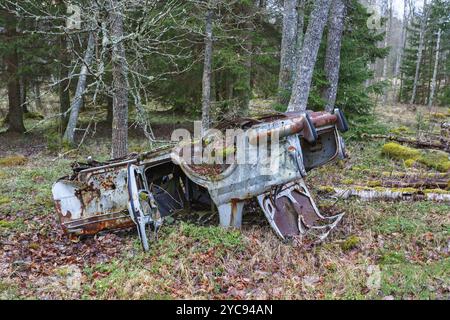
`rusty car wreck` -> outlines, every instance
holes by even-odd
[[[58,218],[63,229],[68,235],[92,235],[104,230],[112,230],[136,225],[144,251],[149,250],[149,231],[156,232],[163,223],[165,218],[183,209],[198,205],[215,205],[219,214],[220,224],[224,227],[241,227],[243,208],[246,200],[256,198],[272,228],[280,238],[286,239],[315,230],[322,240],[341,219],[342,213],[328,218],[320,214],[303,179],[308,171],[345,156],[344,142],[339,133],[347,131],[348,126],[343,114],[338,108],[332,112],[280,113],[254,119],[244,119],[233,123],[246,134],[252,131],[241,147],[257,160],[249,163],[240,163],[235,159],[230,164],[200,166],[190,164],[182,154],[188,150],[194,150],[196,144],[205,145],[205,137],[194,143],[160,148],[147,153],[131,155],[125,158],[102,162],[74,163],[72,175],[59,179],[52,188]],[[275,137],[280,141],[276,157],[280,169],[273,172],[252,147],[258,144],[263,138],[269,141]],[[231,155],[236,155],[235,148]]]

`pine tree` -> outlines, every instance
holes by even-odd
[[[442,104],[442,98],[438,98],[444,95],[449,85],[448,75],[448,71],[445,67],[449,58],[449,49],[448,40],[450,36],[450,27],[448,13],[450,9],[450,2],[447,0],[434,0],[428,4],[427,10],[428,14],[424,28],[423,37],[423,48],[418,76],[416,81],[417,60],[421,40],[421,22],[424,17],[424,12],[416,13],[408,30],[407,48],[405,50],[403,58],[401,71],[403,75],[403,81],[400,99],[404,102],[413,102],[419,104],[428,104],[430,101],[432,90],[434,67],[437,64],[435,94]],[[436,51],[438,38],[437,36],[439,29],[441,33],[439,49],[439,55]],[[416,89],[414,90],[415,84],[416,82]]]

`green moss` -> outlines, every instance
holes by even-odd
[[[346,240],[340,244],[341,249],[344,251],[348,251],[353,249],[357,247],[360,243],[360,238],[357,237],[353,235],[349,237]]]
[[[362,174],[366,174],[370,173],[370,168],[368,166],[364,165],[356,165],[352,167],[351,170]]]
[[[11,199],[7,197],[0,197],[0,205],[6,204],[11,202]]]
[[[3,167],[15,166],[19,166],[23,165],[27,162],[27,158],[25,156],[21,155],[14,155],[16,156],[12,156],[0,158],[0,167],[5,166]]]
[[[367,185],[370,187],[380,187],[382,185],[381,181],[377,180],[370,180],[372,181],[368,181]]]
[[[390,190],[393,192],[408,193],[413,193],[411,194],[417,193],[421,190],[414,188],[391,188]]]
[[[354,180],[352,179],[345,179],[341,182],[345,185],[350,185],[354,183]]]
[[[444,178],[442,179],[450,178],[450,174],[449,173],[445,173],[425,172],[421,172],[416,174],[417,177],[428,178]],[[386,172],[381,172],[381,176],[384,177],[391,177],[402,178],[406,177],[412,173],[404,172],[390,172],[384,171]]]
[[[404,146],[393,142],[385,144],[382,148],[382,154],[394,159],[400,160],[404,160],[405,166],[409,167],[413,165],[417,162],[422,164],[430,168],[437,170],[441,172],[445,172],[450,171],[450,162],[448,154],[442,151],[433,150],[429,151],[424,151]]]
[[[412,159],[407,159],[409,160],[405,160],[404,163],[406,167],[410,168],[414,166],[416,162],[416,160]]]
[[[365,186],[356,186],[352,188],[356,191],[373,191],[376,189]]]
[[[424,151],[418,161],[419,162],[429,167],[437,170],[441,172],[445,172],[450,171],[450,162],[449,157],[447,153],[440,151],[434,150],[432,151]]]
[[[149,197],[147,193],[143,192],[142,191],[139,195],[139,199],[143,201],[148,201]]]
[[[450,191],[445,190],[441,189],[426,189],[422,191],[426,194],[434,193],[432,194],[450,194]]]
[[[408,134],[412,133],[411,129],[407,127],[403,126],[401,126],[390,130],[389,132],[393,134],[399,135]]]
[[[329,186],[320,186],[319,189],[320,192],[325,193],[334,193],[335,191],[335,189],[333,187]]]
[[[420,190],[415,188],[391,188],[379,187],[360,186],[356,186],[352,188],[356,191],[366,191],[385,192],[389,192],[410,193],[416,193],[420,192]]]
[[[393,142],[390,142],[383,145],[382,150],[382,154],[383,154],[389,157],[401,160],[417,159],[419,158],[421,154],[419,150],[407,147],[397,143]]]

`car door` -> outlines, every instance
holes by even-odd
[[[156,232],[162,223],[162,218],[153,195],[149,190],[143,167],[129,164],[127,170],[127,180],[129,199],[128,206],[128,210],[131,218],[137,227],[138,232],[144,251],[149,251],[149,246],[147,232],[147,226],[151,232],[152,231]]]

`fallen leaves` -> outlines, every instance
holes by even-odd
[[[61,268],[68,268],[63,285],[68,281],[71,290],[80,291],[82,280],[82,270],[87,266],[109,261],[119,256],[124,249],[124,238],[113,233],[84,239],[81,243],[74,244],[63,234],[60,227],[53,218],[45,215],[32,217],[25,226],[25,230],[21,228],[19,232],[8,231],[6,235],[6,241],[2,241],[0,248],[0,258],[2,262],[0,266],[0,277],[15,280],[20,284],[30,283],[37,288],[41,288],[39,292],[24,291],[24,296],[32,294],[44,294],[46,298],[57,298],[60,291],[54,289],[56,283],[61,282]],[[49,226],[48,231],[45,227],[42,232],[34,230],[36,225]],[[14,223],[15,219],[9,219],[10,223]],[[50,293],[54,291],[54,296]]]

